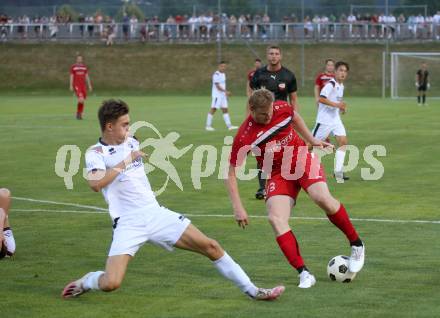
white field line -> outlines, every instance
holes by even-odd
[[[361,218],[351,218],[352,221],[359,222],[372,222],[383,223],[406,224],[440,224],[440,221],[430,220],[410,220],[388,219]],[[12,211],[17,212],[32,212],[55,213],[61,213],[84,214],[108,214],[103,211],[77,210],[59,210],[37,209],[12,209]],[[227,215],[221,214],[183,214],[188,217],[217,218],[233,218],[232,214]],[[328,218],[324,217],[292,217],[289,219],[302,220],[311,220],[328,221]],[[258,215],[256,216],[249,216],[249,218],[256,219],[266,219],[267,216]]]
[[[19,197],[12,197],[12,199],[22,201],[35,202],[40,203],[44,203],[56,205],[70,206],[80,208],[90,209],[94,210],[103,211],[108,211],[108,209],[94,206],[87,205],[83,205],[71,203],[58,202],[56,201],[42,200],[29,198]]]

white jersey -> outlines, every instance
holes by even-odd
[[[159,205],[152,190],[144,170],[144,165],[141,158],[129,164],[109,185],[102,189],[102,193],[109,207],[110,216],[114,219],[122,216],[126,216],[132,213],[139,213],[140,210],[146,210],[159,207]],[[119,145],[107,145],[100,139],[98,143],[90,147],[85,154],[86,166],[88,172],[96,170],[105,170],[114,167],[128,156],[131,151],[139,150],[139,142],[130,136],[125,142]]]
[[[342,83],[340,84],[334,79],[330,79],[326,84],[320,92],[320,96],[326,98],[332,102],[338,103],[342,101],[343,97],[344,87]],[[317,118],[316,122],[323,124],[333,124],[341,121],[340,116],[340,112],[339,108],[328,106],[324,104],[320,103],[319,104]]]
[[[226,93],[217,89],[216,84],[216,83],[220,85],[220,87],[226,90],[226,77],[225,73],[221,73],[220,71],[215,71],[212,77],[212,98],[222,97],[226,96]]]

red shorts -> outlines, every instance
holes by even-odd
[[[79,87],[75,86],[74,89],[74,91],[77,97],[80,98],[86,99],[87,97],[87,92],[86,87]]]
[[[307,153],[305,163],[302,165],[304,172],[300,175],[291,180],[284,178],[280,171],[272,173],[271,177],[266,184],[266,200],[275,195],[287,195],[296,200],[296,199],[302,187],[307,193],[307,188],[313,184],[319,182],[326,182],[325,172],[323,166],[316,155],[312,153]],[[301,167],[298,171],[302,171]]]

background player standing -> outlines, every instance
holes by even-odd
[[[210,111],[208,113],[206,123],[206,131],[212,131],[216,130],[212,126],[213,116],[217,109],[221,108],[223,114],[223,118],[228,129],[233,130],[238,128],[237,126],[233,126],[228,112],[228,96],[230,96],[230,92],[226,90],[226,77],[225,73],[227,65],[225,61],[221,61],[218,66],[218,69],[214,73],[212,77],[212,102]]]
[[[11,195],[9,190],[5,188],[1,188],[0,191],[0,259],[6,256],[12,256],[15,252],[16,246],[15,241],[12,230],[10,227],[9,218],[8,219],[11,200]]]
[[[417,71],[416,76],[415,86],[417,87],[418,94],[417,98],[418,104],[419,106],[427,104],[426,101],[426,91],[430,88],[429,77],[429,73],[427,69],[427,63],[421,63],[421,68]]]
[[[86,81],[90,92],[92,91],[92,87],[90,78],[88,74],[88,70],[87,66],[83,63],[83,59],[82,55],[77,55],[76,63],[71,66],[70,71],[70,90],[75,92],[75,94],[77,97],[77,108],[76,119],[80,120],[83,119],[84,104],[87,97]]]
[[[298,109],[297,102],[297,83],[295,75],[281,64],[282,56],[280,47],[276,46],[269,46],[267,49],[267,65],[256,70],[250,82],[250,87],[253,91],[261,88],[265,88],[273,93],[276,101],[277,100],[289,101],[295,111]],[[266,195],[265,186],[266,181],[262,173],[261,167],[257,166],[259,170],[258,179],[259,187],[255,195],[256,199],[264,199]],[[247,107],[247,114],[249,114],[249,104]]]
[[[247,77],[246,93],[248,98],[250,97],[253,91],[250,84],[251,81],[253,76],[258,69],[262,67],[261,59],[257,58],[255,59],[254,68],[248,72]]]
[[[349,66],[346,62],[338,61],[335,66],[335,78],[328,81],[320,93],[318,111],[316,122],[312,135],[320,140],[327,140],[327,139],[331,133],[335,137],[339,147],[336,151],[335,158],[334,175],[338,183],[342,183],[350,178],[346,177],[342,170],[345,157],[346,149],[345,149],[348,142],[345,128],[340,117],[340,113],[345,114],[348,105],[343,101],[344,87],[343,83],[348,75]]]
[[[316,103],[319,104],[319,98],[321,90],[330,79],[334,78],[335,61],[330,58],[325,60],[325,71],[322,73],[318,74],[315,80],[314,93]]]

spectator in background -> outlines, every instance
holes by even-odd
[[[199,18],[194,14],[189,18],[188,22],[190,29],[190,37],[192,38],[197,37],[197,33],[199,21]]]
[[[356,37],[358,36],[357,31],[358,31],[356,25],[357,19],[355,15],[351,13],[347,18],[347,23],[349,23],[349,31],[350,37]]]
[[[234,14],[229,17],[228,28],[228,34],[229,38],[236,37],[238,20],[237,19]]]
[[[133,16],[130,19],[130,38],[134,38],[137,32],[138,24],[138,20],[136,16],[135,15],[131,15]]]
[[[88,35],[89,37],[93,37],[94,29],[94,24],[95,22],[93,16],[89,16],[85,19],[87,23],[87,29]]]
[[[306,16],[304,19],[303,24],[304,22],[304,37],[311,37],[313,34],[314,26],[309,16]]]
[[[262,29],[262,38],[265,39],[267,38],[267,29],[269,28],[270,18],[267,14],[264,14],[262,18],[262,24],[263,22]]]
[[[174,38],[175,36],[176,25],[175,24],[176,22],[173,16],[171,15],[167,18],[166,22],[165,35],[166,36],[168,40]]]
[[[80,24],[79,27],[81,37],[84,37],[84,33],[85,29],[84,31],[85,26],[84,25],[86,21],[85,17],[84,17],[83,13],[80,13],[78,19],[78,23]]]
[[[56,40],[57,35],[59,28],[58,30],[57,18],[56,16],[52,16],[50,19],[49,26],[49,35],[52,40]]]
[[[122,28],[123,36],[125,41],[128,41],[129,37],[130,24],[130,20],[127,14],[125,13],[123,14],[122,23]]]
[[[433,25],[435,37],[438,41],[440,38],[440,11],[436,11],[438,12],[433,16]]]

